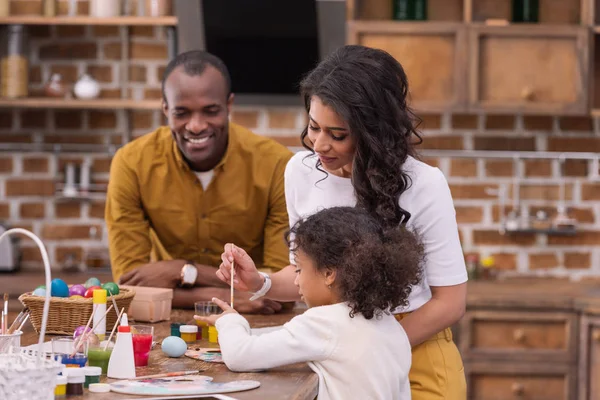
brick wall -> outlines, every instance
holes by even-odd
[[[48,248],[54,268],[60,268],[69,254],[83,264],[87,254],[94,251],[106,252],[106,234],[103,222],[103,193],[96,194],[91,201],[61,202],[54,199],[55,183],[61,181],[64,164],[69,161],[92,162],[92,182],[103,186],[107,182],[111,156],[99,145],[122,144],[128,117],[135,137],[147,133],[163,121],[160,111],[133,111],[128,114],[121,111],[35,110],[0,110],[0,143],[80,143],[98,146],[99,151],[87,153],[0,153],[0,219],[13,226],[25,227],[40,235]],[[426,162],[441,168],[449,180],[454,198],[464,251],[495,256],[499,267],[509,274],[545,274],[576,277],[600,275],[600,234],[600,184],[588,179],[591,163],[586,161],[568,161],[565,165],[566,196],[583,232],[574,237],[504,236],[499,234],[499,206],[497,198],[485,189],[496,189],[502,184],[510,186],[516,173],[510,160],[481,160],[425,157]],[[423,115],[424,149],[538,151],[600,151],[600,136],[591,119],[568,117],[473,115]],[[68,82],[74,82],[81,73],[89,72],[102,83],[102,97],[115,98],[120,96],[120,48],[119,27],[62,27],[32,27],[30,44],[31,92],[37,94],[52,73],[59,71]],[[130,81],[125,88],[134,99],[153,99],[160,97],[160,80],[167,56],[167,41],[164,27],[133,27],[130,31],[129,71]],[[297,136],[306,120],[302,108],[235,107],[231,119],[259,133],[271,136],[290,146],[298,146]],[[557,166],[548,160],[525,161],[520,173],[522,202],[534,210],[541,207],[552,213],[559,193]],[[41,3],[35,0],[12,0],[12,14],[37,14]],[[23,240],[24,267],[38,268],[40,261],[39,253],[28,240]],[[79,1],[78,13],[87,14],[87,2]],[[61,1],[59,9],[65,14],[67,1]]]

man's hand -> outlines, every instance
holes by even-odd
[[[216,321],[221,317],[226,314],[235,313],[239,313],[232,308],[229,304],[217,298],[212,298],[212,302],[216,303],[224,312],[220,314],[216,314],[205,316],[194,315],[194,319],[200,321],[207,323],[210,325],[215,325]]]
[[[234,304],[235,308],[239,313],[258,314],[273,314],[282,310],[282,305],[278,302],[265,298],[260,298],[254,301],[248,300],[253,294],[246,292],[234,292]]]
[[[119,283],[124,285],[153,287],[176,288],[180,282],[181,276],[181,270],[184,264],[179,260],[170,260],[168,261],[163,261],[155,262],[143,265],[122,275],[120,279]]]

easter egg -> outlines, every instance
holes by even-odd
[[[84,297],[80,295],[73,295],[68,298],[70,299],[84,299]]]
[[[46,286],[45,285],[41,285],[37,287],[36,288],[36,289],[41,288],[45,290],[46,288]]]
[[[67,284],[61,279],[56,278],[58,279],[53,279],[51,283],[51,296],[56,297],[68,297],[69,295],[69,288]]]
[[[95,277],[92,277],[87,280],[86,281],[83,286],[86,288],[89,288],[93,286],[100,286],[101,284],[100,280],[99,279]]]
[[[37,296],[45,297],[46,295],[46,290],[45,288],[37,287],[32,293],[32,295]]]
[[[86,289],[83,285],[79,284],[75,284],[77,285],[72,285],[69,289],[69,295],[72,296],[78,295],[79,296],[84,296]]]
[[[89,333],[93,331],[92,328],[89,327],[86,329],[85,325],[83,325],[76,328],[73,335],[73,338],[76,338],[81,335],[84,331],[84,330]]]
[[[185,341],[179,337],[175,336],[169,336],[162,341],[161,347],[163,352],[170,357],[178,357],[183,356],[187,349],[187,345]]]
[[[113,282],[108,282],[104,284],[103,283],[102,288],[106,290],[108,295],[112,295],[115,296],[119,294],[119,288],[117,284]]]
[[[86,298],[92,298],[93,296],[93,291],[97,289],[101,289],[101,287],[99,286],[91,286],[85,291],[84,296]]]

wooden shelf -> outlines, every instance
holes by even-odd
[[[157,17],[146,17],[126,16],[106,18],[101,18],[85,16],[67,16],[47,17],[35,16],[13,16],[0,18],[0,24],[9,25],[15,24],[34,25],[105,25],[128,26],[141,26],[145,25],[158,26],[177,26],[177,17],[173,16]]]
[[[97,99],[89,100],[67,99],[41,98],[25,98],[21,99],[0,99],[0,108],[37,108],[60,109],[127,109],[150,110],[159,110],[161,105],[160,100],[144,100],[120,99]]]

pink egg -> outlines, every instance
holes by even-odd
[[[86,289],[83,285],[79,284],[74,284],[76,285],[72,285],[69,289],[69,295],[72,296],[76,295],[80,296],[84,296]]]

